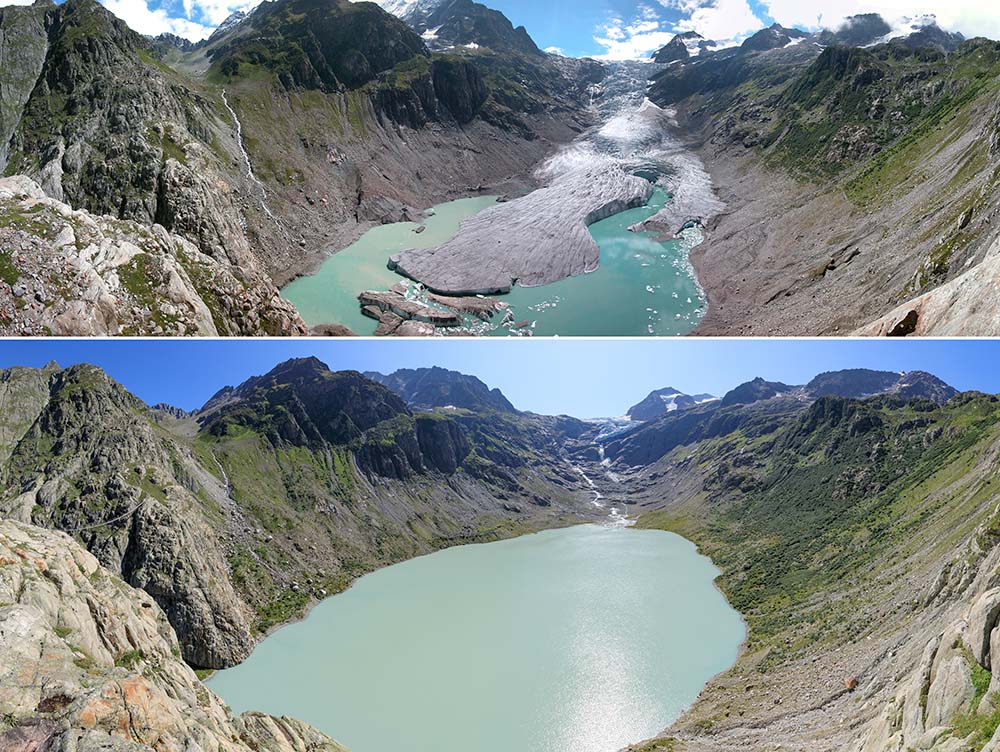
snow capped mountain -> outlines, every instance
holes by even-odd
[[[688,395],[673,388],[668,387],[651,392],[646,398],[629,409],[627,415],[633,421],[646,421],[653,420],[668,413],[718,399],[714,396],[709,394]]]
[[[408,20],[413,17],[422,14],[428,14],[442,4],[442,0],[374,0],[378,5],[388,12],[398,17]]]

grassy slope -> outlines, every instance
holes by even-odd
[[[752,683],[753,677],[774,674],[773,683],[782,683],[799,662],[861,641],[896,620],[910,617],[913,595],[930,586],[936,566],[949,558],[985,522],[983,549],[997,541],[1000,521],[993,517],[1000,492],[1000,475],[990,447],[1000,439],[1000,407],[995,398],[979,396],[940,408],[918,403],[899,408],[890,401],[851,403],[853,415],[832,426],[822,422],[823,431],[809,430],[808,422],[814,411],[766,436],[748,439],[739,432],[673,452],[666,463],[686,462],[705,483],[639,518],[638,526],[676,531],[694,541],[723,570],[718,583],[732,604],[745,615],[750,632],[743,656],[728,674]],[[705,730],[731,724],[732,692],[703,700],[681,721],[680,728]]]
[[[725,123],[725,139],[750,145],[767,166],[808,184],[839,192],[865,214],[886,219],[881,240],[911,246],[920,253],[914,276],[896,293],[903,299],[957,274],[965,261],[993,240],[990,225],[968,222],[996,202],[1000,179],[1000,167],[980,131],[992,121],[994,100],[1000,91],[1000,44],[976,39],[948,56],[928,50],[904,51],[887,46],[866,50],[831,48],[809,66],[792,75],[777,75],[781,67],[760,62],[753,78],[735,88],[691,98],[684,107],[715,123]],[[822,278],[823,266],[815,271]]]
[[[502,539],[580,520],[571,510],[580,502],[571,484],[579,481],[550,456],[531,450],[532,435],[542,430],[525,416],[480,416],[465,410],[458,418],[469,433],[473,448],[462,469],[452,476],[431,473],[394,481],[365,475],[358,469],[354,445],[314,447],[273,444],[261,433],[232,423],[223,437],[203,431],[192,438],[173,437],[184,442],[203,469],[221,480],[220,464],[230,481],[230,497],[239,512],[215,527],[229,530],[230,540],[224,543],[235,587],[255,611],[254,628],[261,633],[280,623],[302,615],[320,588],[330,595],[346,588],[353,579],[378,567],[452,545]],[[387,420],[369,431],[364,441],[393,443],[395,432],[413,429]]]

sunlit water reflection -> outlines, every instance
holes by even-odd
[[[581,525],[492,544],[456,547],[381,570],[358,580],[351,589],[320,604],[304,622],[285,627],[264,641],[245,664],[217,674],[209,685],[238,711],[254,709],[301,718],[330,734],[356,752],[511,752],[610,752],[650,736],[667,726],[694,700],[706,680],[733,663],[744,634],[743,622],[712,584],[718,570],[685,539],[666,532]]]

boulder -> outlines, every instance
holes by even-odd
[[[1000,586],[982,593],[973,604],[967,620],[968,626],[964,634],[964,641],[976,661],[985,668],[990,668],[990,646],[991,634],[1000,614]]]
[[[926,727],[931,728],[948,724],[955,713],[967,708],[975,693],[971,675],[971,667],[965,657],[958,651],[948,651],[953,653],[939,665],[931,682],[927,697],[925,721]]]

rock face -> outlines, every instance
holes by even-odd
[[[95,216],[46,196],[38,185],[24,176],[0,179],[0,332],[9,335],[205,335],[304,334],[307,329],[292,305],[283,300],[269,278],[249,259],[242,265],[230,263],[225,256],[208,257],[192,243],[155,225],[151,229],[136,223]]]
[[[236,214],[230,186],[214,177],[228,169],[228,157],[220,157],[211,145],[215,134],[218,148],[224,141],[222,116],[193,90],[172,81],[155,66],[146,62],[151,54],[150,43],[92,0],[71,0],[63,5],[43,7],[46,33],[44,43],[35,45],[45,58],[29,96],[17,116],[6,173],[24,173],[36,180],[49,196],[78,208],[149,224],[156,222],[187,233],[191,220],[174,227],[170,222],[181,206],[210,206],[216,219],[204,218],[202,231],[195,238],[205,253],[237,263],[246,262],[250,249],[236,219],[225,215]]]
[[[79,366],[62,371],[51,368],[34,381],[35,406],[41,404],[30,424],[17,420],[10,429],[18,438],[4,469],[7,486],[0,503],[4,516],[74,532],[109,570],[119,573],[126,581],[149,592],[166,612],[184,647],[184,658],[196,667],[219,668],[236,664],[249,654],[252,643],[245,609],[228,579],[218,577],[226,563],[202,514],[184,514],[185,507],[198,504],[192,492],[177,482],[168,447],[161,445],[142,404],[95,367]],[[24,381],[25,375],[12,375],[9,381]],[[40,453],[41,446],[54,448]]]
[[[468,123],[478,115],[489,94],[481,73],[472,63],[459,59],[440,59],[433,62],[432,77],[435,94],[460,124]]]
[[[426,48],[418,35],[404,22],[384,12],[373,4],[355,4],[345,0],[321,3],[316,0],[286,0],[280,3],[260,8],[208,47],[214,70],[225,76],[238,75],[241,64],[260,65],[274,71],[285,88],[299,87],[333,92],[344,85],[354,90],[372,81],[380,74],[399,64],[427,54]]]
[[[180,658],[180,648],[171,626],[154,600],[103,569],[97,560],[66,535],[10,520],[1,520],[0,525],[0,651],[0,714],[5,720],[0,732],[0,748],[7,750],[60,750],[97,751],[210,749],[225,752],[289,752],[305,750],[344,752],[343,747],[300,721],[252,713],[236,716],[203,684]]]
[[[705,42],[704,38],[696,32],[690,31],[675,35],[669,43],[654,53],[652,58],[655,63],[668,64],[680,60],[687,60],[692,56],[690,47],[695,47],[695,51],[699,52],[699,46]]]
[[[753,380],[740,385],[724,395],[721,401],[721,406],[726,406],[750,403],[769,399],[778,395],[792,391],[794,387],[778,382],[770,382],[758,377]]]
[[[0,74],[0,174],[4,173],[8,160],[10,140],[20,120],[22,111],[30,96],[44,64],[47,45],[46,8],[37,6],[25,7],[10,6],[0,9],[0,57],[4,62]]]
[[[849,17],[838,29],[824,31],[820,35],[820,41],[825,45],[838,43],[851,46],[862,46],[871,44],[887,36],[893,30],[878,13],[867,13]]]
[[[491,389],[478,378],[436,366],[431,368],[401,369],[387,375],[367,371],[366,376],[385,385],[399,395],[412,407],[420,409],[450,407],[475,410],[494,410],[512,413],[518,412],[499,389]]]
[[[542,285],[596,269],[599,261],[599,248],[587,229],[590,224],[629,208],[643,205],[651,196],[653,187],[648,181],[627,173],[618,165],[575,169],[556,178],[552,183],[525,196],[488,208],[465,220],[451,240],[437,247],[404,251],[391,257],[390,266],[400,273],[422,283],[435,292],[454,295],[506,293],[516,283],[528,286]]]
[[[853,334],[861,336],[996,336],[1000,319],[995,290],[1000,274],[1000,241],[994,241],[983,260],[953,279],[898,306],[876,320],[857,329]]]
[[[685,394],[671,387],[667,387],[652,392],[640,402],[630,407],[626,414],[631,419],[637,421],[649,421],[676,410],[690,407],[717,399],[711,395],[706,394],[692,395]]]
[[[402,17],[434,45],[475,45],[505,52],[513,51],[538,56],[543,55],[523,26],[515,27],[502,13],[472,0],[445,0],[432,4],[416,3]]]
[[[804,390],[810,398],[815,399],[828,395],[856,398],[860,398],[878,394],[896,395],[905,398],[920,398],[929,400],[939,404],[946,402],[958,393],[954,388],[929,373],[918,371],[900,373],[865,369],[848,369],[820,374],[805,385]]]
[[[741,45],[741,49],[749,51],[764,51],[784,47],[797,40],[802,40],[810,35],[805,32],[792,28],[787,28],[776,23],[751,35]]]

